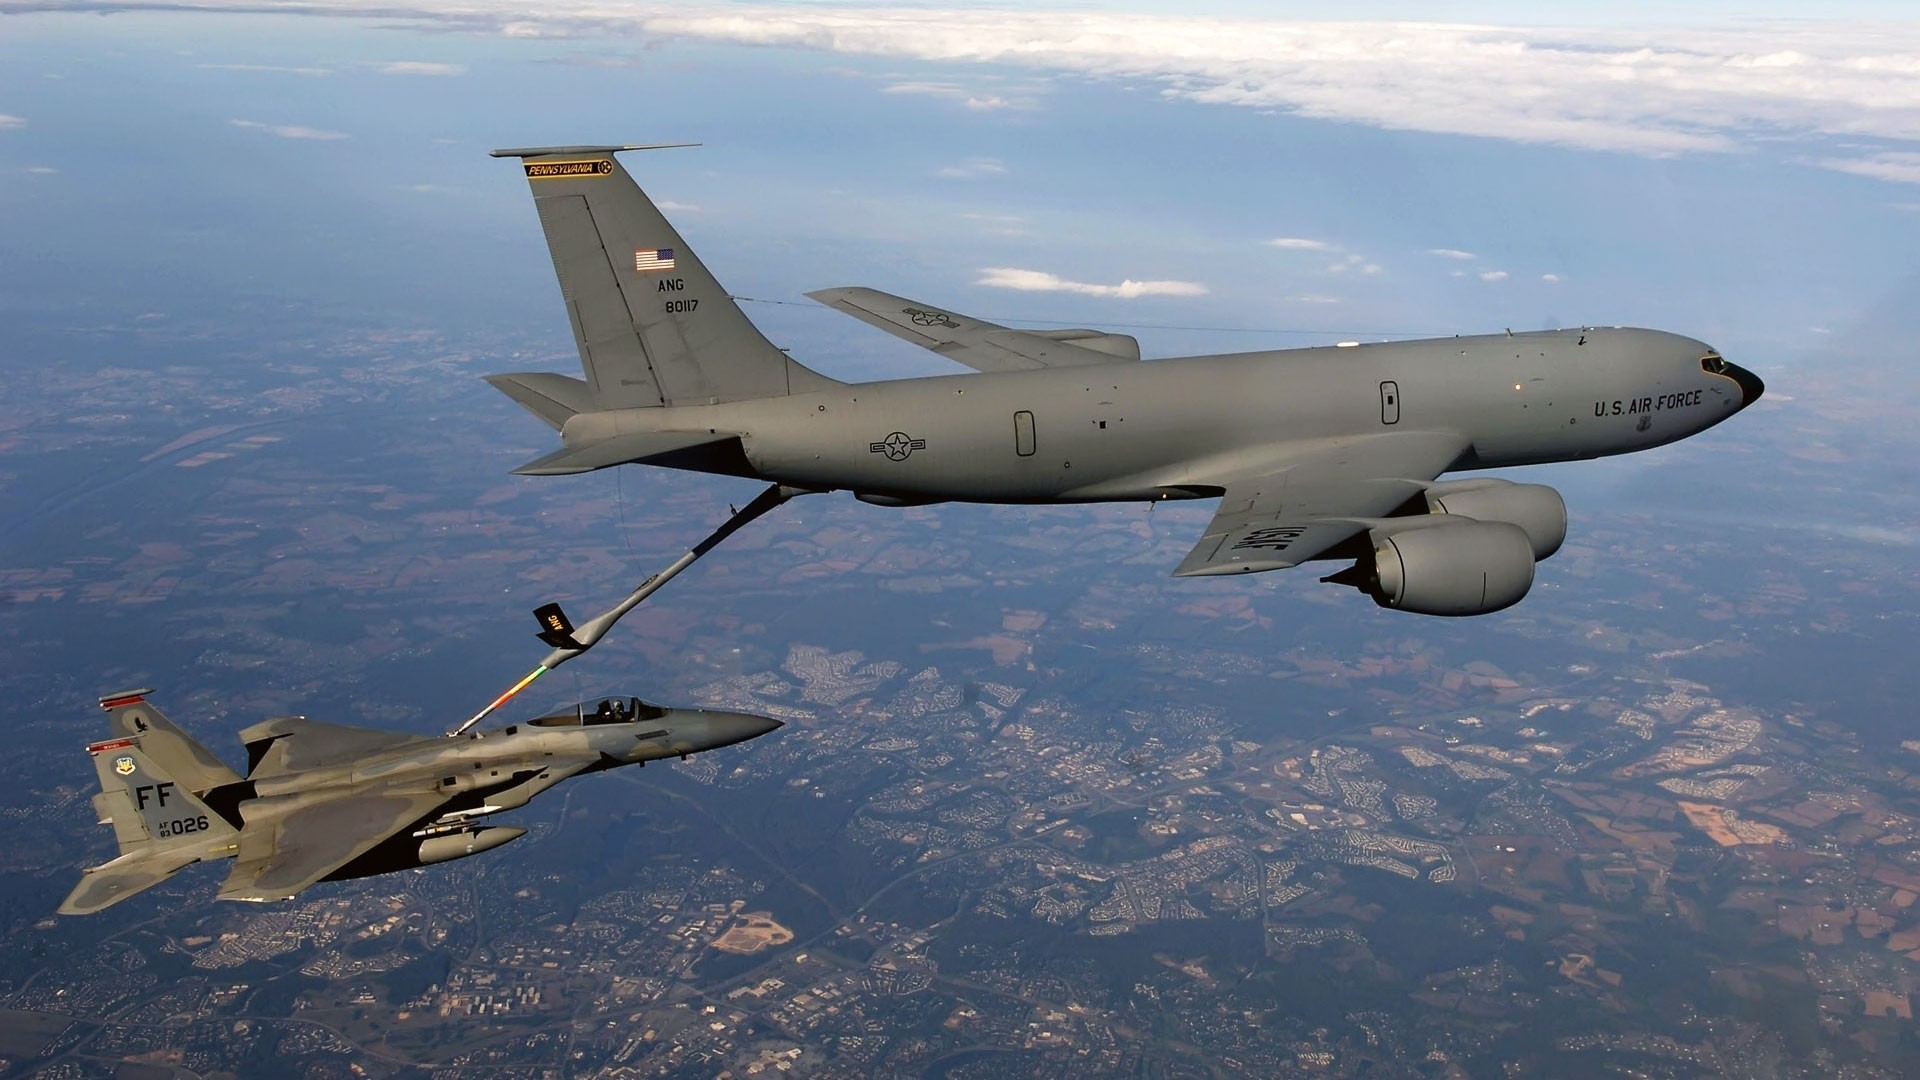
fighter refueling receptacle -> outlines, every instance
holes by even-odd
[[[561,285],[585,378],[538,371],[489,376],[490,382],[560,433],[562,447],[515,470],[528,475],[570,474],[634,462],[763,480],[793,491],[849,490],[866,502],[896,507],[937,502],[1059,503],[1219,498],[1216,516],[1174,574],[1196,576],[1267,571],[1315,560],[1352,560],[1325,580],[1354,586],[1384,607],[1435,615],[1479,615],[1517,603],[1566,534],[1566,506],[1553,488],[1483,476],[1439,482],[1444,473],[1618,455],[1670,443],[1712,427],[1762,396],[1762,381],[1699,340],[1662,331],[1616,328],[1502,334],[1143,361],[1134,337],[1092,330],[1016,330],[867,288],[829,288],[810,297],[983,373],[847,385],[801,366],[762,336],[614,157],[618,151],[648,147],[574,146],[493,151],[521,160]]]
[[[457,738],[418,736],[284,717],[271,719],[241,731],[249,767],[243,778],[166,718],[139,689],[103,696],[113,737],[89,746],[103,791],[93,799],[101,823],[112,825],[121,852],[114,860],[88,870],[59,909],[62,914],[91,914],[159,883],[190,863],[235,858],[219,899],[260,901],[289,899],[317,882],[369,876],[467,857],[524,836],[523,828],[476,824],[483,817],[519,807],[564,779],[630,764],[688,755],[753,739],[781,727],[780,721],[752,714],[667,708],[627,697]]]

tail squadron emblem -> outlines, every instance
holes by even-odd
[[[115,759],[114,768],[116,773],[121,776],[126,776],[135,772],[136,766],[134,758],[130,756],[122,756]]]

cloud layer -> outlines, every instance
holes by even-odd
[[[324,77],[333,74],[332,69],[314,66],[295,66],[247,63],[202,63],[195,66],[201,70],[223,71],[250,74],[288,74],[309,77]]]
[[[391,75],[443,76],[458,76],[464,74],[466,69],[463,65],[450,63],[426,61],[392,61],[378,65],[379,73]]]
[[[1701,28],[1507,27],[1421,22],[1348,22],[1135,13],[841,5],[663,4],[614,0],[314,0],[276,10],[324,15],[399,18],[512,36],[611,36],[798,48],[843,55],[1010,68],[1041,74],[1146,81],[1170,96],[1375,126],[1654,155],[1728,151],[1788,140],[1829,144],[1802,157],[1808,163],[1899,182],[1917,179],[1908,151],[1920,149],[1920,21],[1755,21]],[[155,8],[242,12],[262,10],[257,0],[82,0],[77,6],[98,10]],[[955,84],[900,81],[892,92],[942,94],[991,110],[1003,102],[970,98]]]
[[[1026,291],[1074,293],[1084,295],[1127,299],[1151,295],[1188,296],[1203,295],[1207,290],[1202,284],[1175,280],[1155,280],[1137,281],[1129,279],[1113,285],[1080,282],[1064,279],[1052,273],[1037,270],[1004,267],[982,269],[977,285]]]
[[[1920,183],[1920,152],[1886,151],[1871,153],[1855,158],[1827,158],[1820,160],[1818,164],[1845,172],[1886,180],[1909,183]]]
[[[936,171],[935,175],[945,179],[974,179],[1005,175],[1007,171],[1006,165],[997,159],[986,157],[971,157],[952,165],[944,167]]]
[[[278,125],[243,119],[234,119],[229,122],[237,128],[261,131],[284,139],[318,141],[333,141],[346,139],[350,137],[345,133],[296,125]]]
[[[954,101],[971,110],[980,111],[1033,107],[1031,96],[1012,98],[996,93],[971,89],[956,83],[932,81],[901,81],[888,84],[881,92],[892,95],[920,95]]]

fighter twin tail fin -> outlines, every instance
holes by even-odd
[[[109,729],[115,736],[139,739],[142,752],[176,781],[191,791],[201,793],[222,784],[237,782],[242,778],[204,746],[189,736],[144,697],[150,690],[142,689],[105,696],[101,700],[102,708],[108,713]]]
[[[112,826],[121,854],[106,864],[88,869],[59,910],[65,915],[95,912],[164,881],[182,867],[205,859],[230,857],[237,849],[239,830],[203,800],[209,788],[239,777],[139,698],[139,691],[104,698],[116,737],[89,745],[102,792],[93,799],[99,822]]]

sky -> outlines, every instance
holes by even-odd
[[[1893,4],[1302,5],[1069,3],[1025,6],[332,0],[308,3],[26,4],[0,0],[0,214],[11,252],[0,255],[0,318],[180,316],[247,301],[470,327],[537,327],[565,346],[550,273],[522,184],[487,148],[574,142],[701,141],[628,163],[731,290],[763,300],[748,313],[815,367],[848,378],[951,370],[801,298],[810,289],[861,283],[1002,321],[1132,328],[1151,356],[1588,323],[1649,325],[1702,337],[1766,375],[1801,362],[1907,286],[1920,233],[1920,23]]]

